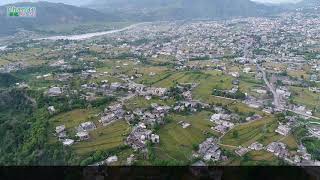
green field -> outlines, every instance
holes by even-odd
[[[124,140],[130,131],[130,127],[129,126],[125,121],[121,120],[104,127],[100,127],[94,131],[90,132],[90,139],[87,141],[83,141],[76,144],[71,147],[80,155],[85,154],[99,150],[108,150],[119,146],[124,144]]]
[[[213,89],[231,89],[232,87],[232,83],[233,78],[231,77],[220,74],[218,75],[214,75],[210,74],[206,79],[201,79],[201,80],[197,82],[200,83],[198,87],[196,87],[193,91],[194,98],[209,103],[220,102],[224,104],[224,102],[231,102],[228,100],[226,101],[220,98],[218,98],[218,99],[212,96],[212,93]]]
[[[145,78],[139,80],[139,82],[157,87],[162,87],[166,88],[171,87],[175,85],[175,83],[198,83],[199,81],[208,80],[208,79],[210,76],[211,75],[198,71],[187,71],[181,72],[165,71],[156,76],[150,77],[143,77]]]
[[[308,88],[295,87],[291,87],[290,90],[292,91],[293,95],[293,99],[294,103],[301,105],[304,105],[311,110],[317,110],[317,112],[313,115],[320,117],[320,94],[318,93],[314,93],[308,90]]]
[[[293,135],[290,135],[286,137],[281,140],[281,142],[285,143],[288,147],[290,150],[296,150],[298,147],[298,143],[296,139],[295,139]]]
[[[212,134],[212,136],[214,132],[209,128],[212,126],[212,122],[209,121],[210,116],[212,113],[204,111],[202,112],[196,113],[192,115],[180,115],[174,114],[169,117],[173,120],[159,129],[158,133],[160,136],[160,144],[154,147],[157,157],[168,160],[172,159],[182,161],[184,162],[189,161],[192,155],[193,145],[197,145],[204,141],[209,134],[207,135],[203,132],[208,132]],[[183,121],[187,122],[191,124],[191,126],[185,129],[182,128],[181,125],[177,124],[179,121]]]
[[[43,57],[38,55],[47,53],[48,50],[43,48],[29,48],[29,49],[17,52],[11,52],[1,55],[0,62],[0,67],[9,63],[20,62],[22,61],[29,65],[34,65],[32,66],[40,65],[46,62],[43,58]]]
[[[242,146],[246,147],[256,141],[261,143],[265,146],[274,141],[280,141],[286,144],[289,150],[297,150],[297,143],[295,139],[292,135],[285,137],[278,134],[274,132],[278,125],[277,121],[271,117],[267,117],[262,120],[253,122],[246,124],[240,125],[236,127],[226,134],[221,140],[222,145],[220,146],[224,149],[226,149],[232,152],[234,156],[233,156],[226,162],[220,163],[223,165],[246,165],[250,166],[257,165],[279,165],[279,161],[276,156],[266,151],[251,151],[246,154],[246,160],[244,157],[240,157],[234,153],[235,147]],[[234,136],[234,132],[238,132],[238,136]],[[233,145],[234,147],[229,147]]]
[[[138,108],[146,108],[150,107],[152,103],[155,103],[162,106],[166,105],[170,106],[174,104],[176,102],[172,99],[164,100],[162,100],[158,98],[152,98],[151,100],[147,100],[143,97],[134,97],[126,102],[125,105],[127,110],[134,110]]]
[[[266,145],[274,141],[276,141],[284,137],[274,132],[278,125],[278,123],[274,118],[270,117],[266,117],[261,120],[245,124],[243,124],[238,126],[233,129],[222,138],[222,144],[237,146],[242,146],[246,147],[250,145],[252,143],[256,141],[260,142],[264,145]],[[235,130],[238,134],[238,137],[235,137],[234,134]]]
[[[98,113],[97,110],[93,109],[77,109],[68,112],[59,114],[60,115],[55,116],[49,120],[54,126],[65,125],[67,130],[69,130],[73,131],[75,127],[79,126],[81,122],[82,123],[88,121],[98,120],[96,119],[98,118],[94,116]]]

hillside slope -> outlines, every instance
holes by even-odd
[[[155,0],[149,1],[151,0],[94,0],[89,6],[92,8],[106,12],[111,12],[121,14],[125,18],[129,18],[141,20],[159,20],[182,19],[191,19],[204,18],[213,19],[226,18],[236,16],[251,16],[266,15],[280,10],[277,8],[255,3],[249,0]]]
[[[37,17],[33,18],[9,17],[7,17],[6,12],[6,8],[8,5],[4,6],[0,6],[0,27],[5,27],[0,29],[0,35],[7,35],[15,33],[20,29],[33,30],[41,26],[53,25],[70,24],[80,23],[95,22],[101,22],[119,20],[118,18],[112,15],[99,12],[98,11],[86,8],[77,7],[60,3],[39,2],[35,3],[22,3],[10,4],[17,7],[36,7]]]

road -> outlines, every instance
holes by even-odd
[[[276,108],[281,109],[282,107],[280,105],[280,100],[279,96],[276,91],[272,84],[270,84],[267,78],[266,72],[264,70],[259,64],[257,64],[257,68],[262,72],[264,81],[267,86],[272,93],[273,95],[273,100],[274,98],[273,102]]]
[[[311,115],[307,115],[307,114],[295,111],[294,111],[290,109],[280,108],[283,110],[289,111],[295,113],[306,117],[315,119],[320,120],[320,118],[318,117],[313,116]]]
[[[258,69],[262,72],[264,81],[265,83],[268,87],[272,93],[273,94],[274,104],[277,109],[282,110],[289,111],[306,117],[315,119],[320,120],[320,118],[318,117],[317,117],[303,113],[289,109],[287,109],[281,106],[280,103],[280,99],[278,94],[272,84],[271,85],[269,81],[268,81],[266,73],[262,67],[258,64],[256,64]]]

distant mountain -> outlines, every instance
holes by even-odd
[[[92,0],[44,0],[46,1],[54,3],[62,3],[76,6],[80,6],[86,4],[87,4]],[[20,2],[35,2],[35,0],[28,0],[30,1],[24,0],[1,0],[0,3],[0,5],[4,5],[9,4]]]
[[[308,9],[313,7],[320,6],[320,0],[304,0],[295,4],[288,4],[284,6],[288,9],[289,9],[293,10],[298,8],[302,8],[306,9],[306,8]]]
[[[320,6],[320,0],[304,0],[296,5],[300,6],[298,5],[302,6],[300,5],[305,6]]]
[[[106,12],[110,12],[117,13],[127,18],[145,20],[159,20],[182,19],[193,19],[204,18],[215,19],[232,17],[237,16],[248,16],[267,15],[274,12],[279,11],[279,8],[256,3],[249,0],[93,0],[89,7]]]
[[[102,13],[92,9],[77,7],[60,3],[37,2],[35,3],[16,3],[11,5],[18,7],[36,7],[37,17],[33,18],[9,17],[7,17],[7,11],[6,7],[9,5],[0,6],[0,35],[7,35],[12,34],[16,32],[20,29],[31,30],[35,29],[41,26],[56,25],[70,24],[92,22],[111,21],[119,19],[111,14]]]

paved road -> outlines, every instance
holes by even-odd
[[[276,91],[272,84],[270,84],[267,78],[266,72],[264,70],[259,64],[257,64],[257,68],[262,72],[264,81],[265,81],[265,83],[271,92],[272,92],[274,100],[274,104],[276,108],[281,108],[280,104],[280,100],[279,96]]]
[[[305,114],[306,113],[302,113],[300,112],[294,111],[290,109],[280,108],[283,110],[289,111],[295,113],[306,117],[315,119],[320,120],[320,118],[318,117],[313,116]]]

